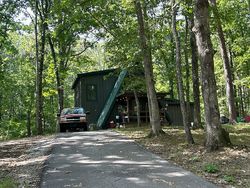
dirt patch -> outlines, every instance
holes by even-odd
[[[249,128],[244,131],[240,129],[230,133],[230,137],[234,145],[233,147],[223,148],[218,151],[210,153],[207,153],[203,145],[204,139],[204,130],[196,130],[192,131],[194,139],[196,143],[195,145],[186,145],[184,132],[182,128],[170,128],[168,127],[163,129],[167,134],[154,138],[148,138],[145,136],[149,133],[149,128],[131,128],[118,131],[128,136],[149,150],[165,159],[182,167],[216,184],[220,187],[233,188],[233,187],[246,188],[250,187],[250,137]]]
[[[39,187],[39,183],[44,163],[49,155],[49,152],[53,144],[54,138],[53,136],[38,136],[40,137],[35,137],[15,140],[9,141],[0,142],[0,182],[6,179],[10,179],[14,181],[17,185],[17,187]]]

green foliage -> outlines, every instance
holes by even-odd
[[[245,91],[246,96],[242,97],[239,90],[249,90],[250,86],[250,67],[249,60],[250,62],[250,57],[249,53],[250,49],[249,43],[250,39],[249,14],[249,6],[247,1],[233,0],[225,1],[227,0],[222,0],[217,2],[219,14],[220,14],[223,29],[231,62],[231,66],[233,73],[234,83],[236,91],[236,101],[239,106],[238,109],[239,114],[245,116],[244,111],[247,111],[246,114],[250,112],[250,107],[246,107],[243,112],[241,109],[244,108],[242,102],[245,103],[244,99],[249,98],[249,92]],[[227,116],[228,112],[226,101],[225,81],[222,63],[220,55],[219,43],[216,37],[215,38],[216,33],[215,26],[213,26],[212,31],[212,36],[214,47],[216,51],[215,56],[215,68],[217,80],[219,103],[221,113]],[[214,20],[213,16],[211,20]]]
[[[12,120],[1,121],[0,124],[0,140],[6,140],[10,139],[17,138],[25,137],[26,135],[26,122],[23,120],[24,121]]]
[[[18,183],[14,182],[16,181],[10,178],[5,178],[1,180],[0,181],[0,188],[17,188],[18,187]]]
[[[214,164],[208,163],[210,164],[205,164],[204,167],[204,171],[210,173],[215,173],[219,171],[218,166]]]
[[[50,1],[48,16],[45,21],[48,25],[47,37],[51,36],[56,55],[56,63],[54,62],[51,50],[47,38],[43,76],[43,86],[44,118],[45,132],[54,132],[56,125],[56,115],[58,108],[57,88],[55,70],[58,69],[65,96],[64,106],[73,106],[74,98],[71,86],[77,73],[110,68],[127,68],[132,75],[125,80],[124,89],[132,91],[145,91],[145,83],[142,64],[142,58],[138,41],[138,28],[133,0],[103,1],[75,1],[71,0],[59,1]],[[24,136],[26,132],[27,116],[30,115],[32,131],[35,135],[35,80],[36,76],[35,59],[34,23],[27,25],[17,20],[19,14],[34,8],[25,1],[2,1],[0,8],[0,86],[0,109],[1,139]],[[249,104],[250,70],[250,45],[249,11],[247,1],[235,0],[218,0],[218,7],[226,40],[231,57],[234,76],[234,83],[236,90],[236,100],[240,108],[244,108],[245,114],[250,112]],[[169,2],[161,1],[141,1],[143,6],[145,23],[148,28],[145,32],[150,39],[152,52],[155,84],[158,91],[169,92],[172,88],[176,99],[177,93],[175,70],[175,51],[172,38],[170,13],[171,9]],[[212,23],[212,39],[215,51],[215,67],[220,113],[227,116],[228,114],[223,67],[219,51],[219,46],[214,25]],[[192,16],[192,1],[181,1],[178,5],[178,15],[177,25],[180,36],[182,50],[186,44],[189,63],[191,60],[189,42],[185,41],[185,21],[184,16]],[[182,52],[182,60],[186,56]],[[214,19],[212,13],[210,21]],[[183,65],[183,73],[186,71]],[[239,114],[243,115],[242,109]],[[190,94],[192,98],[192,89]],[[240,88],[242,93],[240,96]]]
[[[234,183],[235,181],[235,180],[234,176],[228,175],[224,175],[223,178],[226,182],[230,183]]]

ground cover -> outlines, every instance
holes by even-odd
[[[40,180],[42,171],[46,160],[49,154],[49,152],[53,143],[54,137],[52,136],[38,136],[40,137],[35,137],[6,141],[0,142],[0,188],[22,188],[35,187],[33,188],[39,187]]]
[[[204,130],[191,130],[196,144],[194,145],[188,145],[185,141],[185,135],[182,127],[162,127],[166,134],[155,138],[148,138],[147,136],[150,130],[148,126],[139,127],[134,127],[128,126],[124,129],[118,129],[119,132],[131,138],[149,150],[165,159],[174,163],[222,187],[237,187],[244,188],[250,187],[250,124],[239,124],[235,125],[224,125],[224,128],[229,131],[231,140],[233,144],[231,147],[222,148],[218,151],[211,153],[207,153],[203,145],[204,141]]]

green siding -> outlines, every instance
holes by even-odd
[[[127,73],[126,69],[125,71],[124,69],[120,74],[110,94],[100,115],[97,122],[97,127],[102,128],[104,127],[109,115],[110,115],[112,108],[114,105],[116,97],[120,89],[122,83]]]
[[[111,91],[117,79],[117,77],[115,74],[109,75],[110,71],[107,71],[102,74],[98,72],[98,74],[85,74],[81,75],[77,82],[74,86],[75,90],[75,99],[78,101],[75,101],[75,105],[82,107],[86,110],[90,112],[90,114],[88,114],[88,123],[91,124],[96,124],[100,114]],[[87,95],[87,89],[88,85],[95,85],[96,87],[96,100],[88,100]]]

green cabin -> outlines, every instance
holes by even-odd
[[[110,69],[108,70],[98,71],[78,74],[76,79],[73,84],[72,88],[75,94],[75,107],[83,107],[85,110],[90,112],[88,115],[88,120],[89,124],[97,124],[99,119],[102,114],[104,109],[107,108],[105,116],[100,126],[103,126],[106,122],[113,108],[115,100],[111,100],[110,97],[115,88],[117,81],[119,77],[117,71],[114,69]],[[118,91],[119,91],[120,86],[114,94],[113,98],[115,98]],[[123,79],[119,81],[121,85]],[[107,107],[107,102],[109,102],[109,106]]]
[[[134,94],[130,92],[120,93],[119,91],[122,85],[124,77],[126,76],[126,71],[122,71],[119,73],[117,69],[111,69],[107,70],[97,71],[78,74],[73,84],[72,88],[75,94],[75,107],[83,107],[85,110],[90,112],[88,115],[88,124],[94,124],[101,128],[108,128],[111,122],[117,122],[117,116],[121,110],[126,111],[126,121],[131,122],[137,122],[136,113],[136,106]],[[168,93],[157,93],[157,97],[161,115],[161,118],[164,118],[164,112],[160,109],[163,109],[167,103],[168,106],[168,114],[170,118],[173,125],[183,125],[180,104],[179,100],[174,99],[168,96]],[[143,122],[149,122],[149,114],[146,93],[138,93],[138,97],[140,102],[141,120]],[[191,111],[191,122],[193,118],[193,103],[190,103]]]

